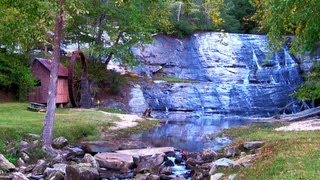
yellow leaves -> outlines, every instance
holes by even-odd
[[[223,21],[221,17],[220,18],[221,13],[220,15],[220,9],[223,3],[223,0],[205,0],[204,4],[207,8],[208,6],[209,11],[209,15],[213,22],[216,26],[220,26],[221,25]]]

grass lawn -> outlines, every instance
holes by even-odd
[[[267,141],[263,151],[263,156],[248,168],[239,169],[238,176],[239,179],[259,179],[263,180],[268,179],[320,179],[320,131],[285,132],[280,132],[274,131],[275,127],[279,126],[279,124],[270,125],[266,124],[264,125],[254,125],[246,127],[239,127],[226,130],[223,132],[226,134],[233,137],[235,141],[234,143],[239,143],[244,141],[259,140]]]
[[[25,137],[27,133],[32,133],[41,134],[45,113],[36,112],[28,111],[27,109],[28,103],[0,103],[0,153],[6,154],[9,147],[19,143],[21,139]],[[108,123],[114,120],[112,116],[108,117],[101,112],[93,111],[80,111],[76,109],[57,109],[56,114],[56,118],[54,126],[54,137],[62,136],[66,137],[71,143],[73,143],[80,139],[88,138],[89,139],[99,139],[99,132],[98,128],[104,128],[108,127]]]

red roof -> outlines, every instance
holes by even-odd
[[[53,60],[41,58],[35,58],[35,60],[36,60],[42,64],[49,72],[51,71],[52,61]],[[61,64],[59,64],[58,72],[58,76],[63,77],[67,77],[68,75],[68,69]]]

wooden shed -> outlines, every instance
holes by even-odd
[[[37,80],[37,83],[35,87],[33,87],[28,99],[31,102],[42,103],[46,104],[47,102],[48,92],[50,80],[50,73],[52,65],[52,61],[48,59],[39,58],[35,58],[31,66],[31,69],[33,74]],[[59,64],[58,73],[57,95],[56,103],[59,104],[65,104],[69,102],[68,85],[68,69],[61,64]]]

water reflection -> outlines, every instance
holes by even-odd
[[[141,134],[138,134],[133,137],[150,143],[157,147],[158,146],[172,146],[176,148],[191,151],[200,151],[206,148],[212,148],[217,151],[232,142],[228,137],[215,137],[211,134],[216,134],[222,129],[228,128],[236,126],[249,124],[249,122],[244,121],[238,118],[221,118],[217,120],[216,118],[208,118],[198,117],[200,118],[184,121],[169,121],[161,126],[149,132],[145,132]]]

